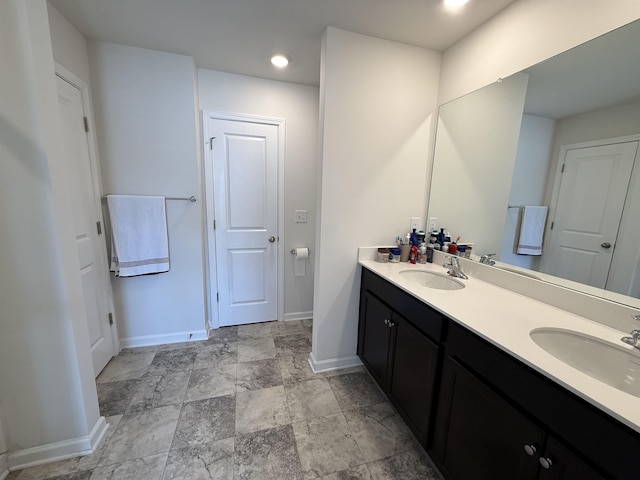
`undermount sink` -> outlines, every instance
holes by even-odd
[[[541,328],[530,331],[530,336],[537,345],[561,361],[600,381],[629,394],[640,397],[640,352],[636,352],[627,348],[622,344],[618,345],[575,331],[550,328]]]
[[[401,270],[399,273],[402,277],[411,281],[421,286],[424,286],[429,288],[445,290],[457,290],[462,289],[466,286],[461,282],[447,275],[424,270]]]

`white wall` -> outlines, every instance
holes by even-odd
[[[197,149],[195,100],[196,92],[195,68],[191,57],[101,42],[91,42],[89,46],[90,66],[104,193],[162,195],[176,197],[198,196],[199,202],[167,201],[167,210],[171,264],[171,271],[163,274],[128,278],[112,278],[112,285],[120,338],[123,346],[184,341],[193,333],[195,339],[205,335],[205,305],[201,209],[204,205],[200,179]]]
[[[66,185],[51,41],[45,0],[8,0],[0,4],[0,56],[3,60],[2,81],[3,87],[0,91],[0,206],[0,228],[3,232],[0,248],[0,303],[3,309],[0,337],[0,407],[4,415],[2,428],[10,455],[10,466],[52,455],[73,453],[90,448],[87,437],[100,420],[93,376],[77,255],[72,229],[73,221]],[[23,451],[34,447],[47,447],[42,449]]]
[[[7,451],[7,446],[6,437],[4,431],[2,416],[2,411],[0,411],[0,454],[1,454]],[[1,467],[0,470],[0,474],[1,476],[2,469]]]
[[[313,305],[313,260],[316,252],[315,245],[316,164],[318,127],[318,87],[269,80],[198,68],[198,84],[200,108],[220,112],[281,118],[286,120],[284,190],[284,240],[285,259],[284,300],[284,318],[310,318]],[[292,248],[308,246],[312,253],[307,265],[306,277],[293,277],[294,257],[289,253]],[[306,224],[295,223],[295,210],[308,210],[308,220]]]
[[[509,205],[548,205],[545,201],[545,194],[549,169],[555,125],[555,120],[543,117],[525,114],[522,118],[520,133],[509,197]],[[499,259],[504,262],[526,268],[537,270],[540,256],[516,255],[518,226],[522,210],[518,208],[512,208],[507,210],[507,216]]]
[[[51,3],[47,2],[49,23],[53,50],[53,54],[55,61],[62,65],[81,79],[87,84],[90,85],[90,71],[89,66],[87,41],[84,37]]]
[[[357,246],[393,243],[396,235],[407,233],[411,216],[425,216],[425,212],[428,155],[432,130],[432,117],[435,113],[440,54],[415,47],[352,33],[329,27],[324,37],[321,82],[322,111],[320,144],[319,225],[316,236],[316,268],[315,272],[313,348],[311,360],[317,370],[359,362],[355,356],[358,317],[359,271],[357,264]]]
[[[571,0],[518,0],[446,51],[443,56],[439,96],[439,105],[514,73],[632,21],[640,17],[640,3],[636,0],[597,1]]]
[[[586,113],[558,120],[555,135],[552,156],[554,170],[552,171],[554,175],[559,152],[562,145],[578,143],[637,134],[640,134],[640,101],[624,105]]]
[[[439,111],[437,135],[429,209],[429,217],[438,217],[438,228],[447,228],[453,238],[460,236],[462,242],[474,243],[474,254],[500,253],[507,212],[506,210],[513,173],[528,79],[528,75],[521,73],[472,93],[442,106]]]

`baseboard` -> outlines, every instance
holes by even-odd
[[[192,341],[199,341],[208,339],[207,329],[202,329],[202,330],[164,334],[120,338],[121,348],[131,348],[176,343]]]
[[[105,417],[101,416],[96,423],[96,424],[90,433],[89,438],[91,446],[92,453],[96,451],[97,448],[104,439],[106,434],[109,427]]]
[[[30,448],[6,454],[6,461],[8,468],[12,471],[54,462],[76,457],[92,454],[104,437],[107,430],[108,426],[104,417],[100,417],[95,425],[89,435],[77,438]]]
[[[4,480],[8,475],[9,473],[9,469],[6,456],[8,455],[4,454],[0,454],[0,480]]]
[[[309,363],[313,372],[317,373],[353,367],[362,365],[361,360],[356,356],[345,357],[323,360],[320,361],[316,360],[312,352],[309,357]]]
[[[296,312],[288,313],[284,314],[284,321],[304,320],[313,318],[313,314],[312,310],[307,312]]]

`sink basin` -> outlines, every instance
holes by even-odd
[[[530,336],[537,345],[558,359],[592,377],[617,389],[640,398],[640,351],[636,352],[625,347],[622,343],[618,345],[578,332],[569,330],[545,328],[530,331]]]
[[[421,286],[424,286],[429,288],[445,290],[457,290],[462,289],[466,286],[461,282],[447,275],[424,270],[415,270],[403,270],[399,272],[400,276],[413,282]]]

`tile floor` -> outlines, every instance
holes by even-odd
[[[111,426],[95,454],[11,473],[8,480],[104,480],[108,479],[163,480],[181,479],[252,480],[305,480],[310,479],[339,480],[422,480],[439,479],[404,423],[362,367],[314,375],[307,362],[311,346],[311,320],[281,323],[275,322],[218,329],[208,341],[124,350],[108,364],[97,380],[100,409]]]

